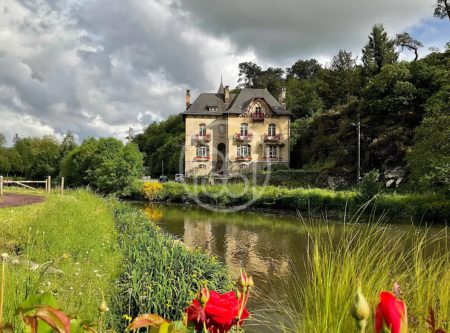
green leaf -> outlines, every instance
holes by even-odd
[[[18,307],[17,311],[18,315],[21,312],[26,312],[38,306],[45,305],[55,308],[59,308],[59,307],[56,300],[50,292],[48,292],[41,294],[33,295],[28,298]]]

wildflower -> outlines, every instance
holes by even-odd
[[[367,319],[369,318],[370,314],[370,307],[365,297],[362,292],[361,287],[359,286],[356,293],[354,298],[354,302],[352,307],[351,312],[352,315],[355,319],[360,332],[365,332],[365,331],[367,324]]]
[[[109,311],[109,309],[106,302],[105,301],[104,299],[99,306],[98,308],[99,312],[103,313]]]
[[[8,259],[9,255],[6,253],[2,253],[1,256],[2,260],[5,261]]]
[[[393,333],[407,333],[407,320],[406,307],[403,301],[396,299],[395,296],[388,292],[384,291],[380,293],[380,302],[376,308],[375,317],[375,329],[376,333],[386,332]]]
[[[208,301],[210,298],[210,292],[208,288],[207,287],[203,287],[205,288],[202,288],[199,295],[199,299],[202,305],[205,306],[205,305]]]

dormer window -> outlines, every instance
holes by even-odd
[[[255,112],[259,114],[262,112],[262,108],[259,106],[255,108]]]
[[[213,112],[217,112],[218,109],[217,106],[208,106],[208,111]]]

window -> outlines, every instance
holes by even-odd
[[[240,127],[240,135],[243,136],[248,136],[248,124],[246,123],[242,123]]]
[[[200,145],[202,146],[198,146],[197,149],[196,154],[197,152],[197,157],[208,157],[208,147],[204,145]]]
[[[199,127],[199,136],[206,136],[206,125],[204,124],[200,124]]]
[[[208,109],[210,112],[217,112],[218,109],[217,106],[209,106]]]
[[[259,114],[260,113],[262,113],[262,108],[259,106],[258,105],[255,109],[255,112]]]
[[[267,149],[267,157],[270,158],[276,158],[278,154],[277,150],[278,150],[276,146],[268,146]]]
[[[219,126],[219,132],[220,134],[224,134],[225,132],[225,125],[221,124]]]
[[[269,124],[268,131],[268,136],[275,136],[276,134],[276,125],[274,124]]]
[[[204,164],[201,164],[197,167],[200,169],[205,169],[208,167]]]
[[[250,145],[239,145],[237,148],[237,156],[240,157],[250,157],[251,155],[251,149]]]

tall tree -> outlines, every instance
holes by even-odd
[[[423,45],[423,44],[409,35],[410,34],[406,32],[401,34],[397,34],[396,37],[395,41],[396,45],[402,47],[402,52],[405,47],[410,50],[413,50],[415,54],[415,58],[414,61],[417,61],[419,55],[418,54],[418,49],[424,46]]]
[[[2,147],[6,144],[6,140],[5,136],[1,133],[0,134],[0,147]]]
[[[311,79],[316,78],[319,74],[322,68],[318,61],[315,59],[310,59],[308,60],[298,60],[292,67],[287,69],[288,78],[294,77],[298,79]]]
[[[448,0],[437,0],[435,7],[434,16],[438,18],[442,19],[446,17],[450,19],[450,1]]]
[[[363,55],[362,60],[364,68],[368,75],[374,75],[380,73],[383,66],[388,64],[392,64],[396,62],[398,58],[398,54],[395,49],[395,41],[389,38],[382,24],[375,24],[369,36],[368,35],[369,41],[362,50]]]
[[[352,53],[341,49],[333,58],[331,66],[330,81],[330,94],[333,101],[335,103],[341,104],[347,102],[351,96],[356,96],[361,87],[360,72],[356,65],[356,59],[352,57]]]
[[[260,77],[262,72],[262,68],[256,64],[252,62],[244,62],[239,64],[239,77],[238,81],[240,86],[244,88],[250,88],[254,87],[257,83]]]

